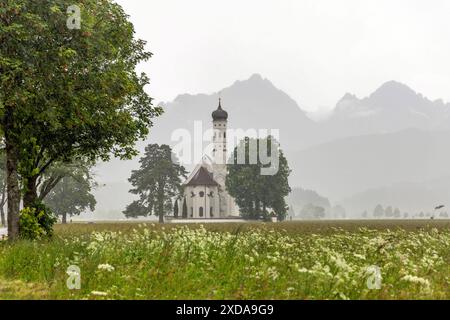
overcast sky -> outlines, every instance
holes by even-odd
[[[244,80],[254,73],[259,73],[295,99],[303,109],[310,111],[333,107],[346,91],[362,97],[368,95],[384,82],[394,80],[402,82],[432,99],[442,98],[450,102],[450,1],[444,0],[280,0],[117,0],[125,9],[134,23],[139,37],[148,41],[148,48],[155,55],[143,68],[151,78],[150,94],[158,101],[169,101],[182,93],[212,93],[232,84],[236,80]]]

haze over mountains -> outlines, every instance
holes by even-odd
[[[298,104],[285,93],[276,87],[267,79],[255,74],[245,81],[238,81],[220,91],[224,108],[229,114],[229,128],[246,128],[280,129],[280,141],[292,169],[291,186],[314,190],[336,203],[341,203],[356,215],[361,210],[373,210],[374,203],[399,207],[409,211],[430,209],[437,201],[444,202],[449,200],[450,170],[450,105],[440,100],[432,101],[403,84],[393,81],[384,83],[367,98],[360,98],[348,93],[338,102],[334,111],[327,119],[317,122],[311,120]],[[195,120],[203,120],[203,131],[211,127],[211,112],[217,107],[219,92],[210,94],[180,94],[174,101],[163,103],[165,114],[156,120],[148,141],[138,144],[141,150],[148,142],[175,144],[171,139],[172,131],[181,128],[193,131]],[[114,210],[121,211],[132,198],[126,193],[130,187],[126,181],[132,169],[138,168],[138,159],[126,162],[115,160],[97,167],[100,180],[108,185],[114,185],[114,194],[123,194],[120,199],[109,199],[106,192],[98,190],[98,211]],[[423,193],[423,201],[409,201],[410,197],[420,198],[421,190],[426,187],[427,192]],[[395,190],[394,194],[386,190]]]
[[[344,138],[306,149],[296,153],[289,161],[293,170],[291,182],[312,189],[335,200],[346,198],[369,189],[387,187],[399,183],[414,183],[418,184],[438,178],[450,176],[450,148],[448,148],[450,140],[450,132],[446,131],[436,132],[423,131],[419,129],[407,129],[393,133],[375,134]],[[395,205],[403,207],[410,203],[402,202]],[[370,205],[367,209],[374,209]],[[386,200],[379,199],[382,203]],[[428,206],[434,206],[434,202]]]
[[[403,129],[414,128],[425,130],[445,130],[450,128],[450,104],[446,104],[441,100],[431,101],[425,97],[403,84],[394,81],[390,81],[383,84],[372,94],[368,97],[360,99],[353,95],[348,93],[338,102],[332,115],[327,122],[331,131],[340,137],[366,134],[379,133],[395,132]]]
[[[185,94],[179,96],[172,102],[162,104],[166,113],[157,121],[153,133],[152,140],[170,142],[170,138],[174,129],[179,128],[193,129],[193,122],[197,120],[203,121],[203,129],[211,128],[211,113],[217,108],[219,95],[222,97],[222,106],[229,114],[228,128],[253,129],[280,129],[281,140],[283,144],[291,149],[300,149],[315,142],[316,138],[309,133],[316,131],[316,123],[307,117],[305,112],[300,108],[296,102],[285,93],[277,88],[268,80],[263,79],[260,75],[256,74],[244,81],[237,81],[229,87],[223,89],[219,92],[208,95],[204,94],[193,95]]]

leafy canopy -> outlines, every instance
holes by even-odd
[[[227,166],[228,172],[226,183],[227,191],[234,197],[243,217],[251,219],[269,218],[269,209],[272,209],[279,219],[284,220],[288,209],[284,198],[291,192],[288,181],[290,171],[288,163],[278,143],[272,136],[266,138],[258,139],[245,138],[234,150],[231,163]],[[266,168],[271,165],[261,161],[260,152],[262,147],[269,157],[278,155],[278,169],[275,174],[269,175],[263,175],[261,169]],[[241,165],[239,158],[240,150],[245,150],[245,163]],[[257,161],[251,161],[252,158]]]

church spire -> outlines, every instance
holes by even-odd
[[[219,95],[219,104],[217,110],[215,110],[212,114],[213,120],[216,121],[226,120],[225,121],[228,119],[228,113],[224,110],[222,108],[221,101],[222,103],[222,99]]]

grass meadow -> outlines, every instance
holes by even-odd
[[[271,224],[255,223],[192,224],[188,225],[166,224],[106,223],[57,225],[54,239],[38,241],[0,242],[0,299],[450,299],[450,221],[324,221],[320,222],[291,222]],[[80,279],[80,288],[72,290],[67,287],[67,279]]]

